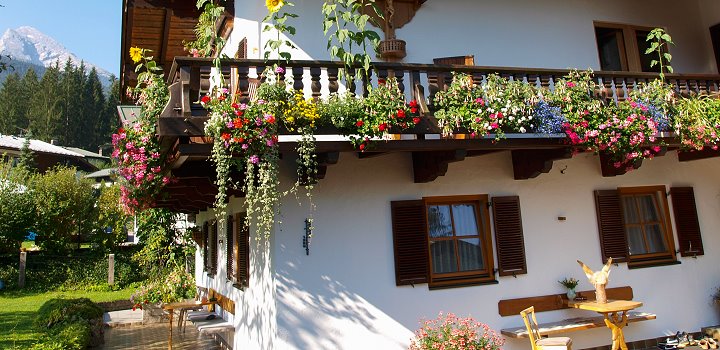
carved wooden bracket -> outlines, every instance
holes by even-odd
[[[416,183],[425,183],[434,181],[439,176],[444,176],[446,173],[448,168],[448,164],[452,162],[462,161],[466,157],[467,151],[465,150],[453,150],[451,151],[414,152],[412,154],[414,181]]]
[[[614,162],[610,156],[605,152],[600,152],[599,156],[600,160],[601,170],[603,177],[612,177],[625,174],[628,172],[629,168],[627,167],[622,167],[618,168],[614,166]],[[649,151],[655,155],[653,156],[661,156],[665,155],[667,151],[667,147],[662,147],[657,153],[651,150]],[[638,159],[633,162],[631,169],[639,169],[643,162],[643,159]]]
[[[515,150],[511,151],[512,157],[514,180],[522,180],[534,178],[538,176],[542,173],[548,173],[552,168],[554,160],[565,159],[571,158],[572,154],[572,150],[568,148],[563,148],[559,149],[539,149]]]
[[[713,158],[716,157],[720,157],[720,150],[714,150],[710,147],[706,147],[701,150],[682,151],[678,151],[678,160],[681,162],[685,162],[703,159]]]
[[[337,164],[339,157],[339,152],[325,152],[317,154],[316,162],[317,160],[317,172],[314,178],[304,178],[300,179],[301,184],[316,184],[320,179],[324,179],[327,171],[327,166]]]

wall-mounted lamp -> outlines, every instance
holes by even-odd
[[[303,247],[306,251],[306,255],[308,255],[309,257],[310,243],[310,238],[312,234],[312,226],[311,219],[306,218],[305,221],[305,230],[302,242]]]
[[[559,221],[566,221],[567,219],[567,217],[565,216],[558,216],[557,219]]]

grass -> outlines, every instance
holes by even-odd
[[[89,292],[81,291],[61,292],[57,291],[43,292],[8,291],[0,292],[0,338],[0,349],[16,348],[23,349],[29,348],[33,344],[38,341],[42,334],[34,328],[32,324],[36,314],[41,305],[46,301],[53,298],[73,298],[86,297],[95,302],[113,301],[129,299],[134,289],[129,288],[124,290],[105,292]]]

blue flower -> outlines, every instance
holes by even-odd
[[[560,107],[553,107],[543,100],[540,100],[534,107],[535,132],[543,134],[553,134],[562,133],[562,125],[566,122],[566,118],[562,115]]]
[[[649,117],[653,119],[658,125],[658,131],[668,131],[670,126],[670,116],[664,114],[664,111],[659,107],[653,104],[647,99],[642,100],[637,102],[639,108],[643,109],[645,114]]]

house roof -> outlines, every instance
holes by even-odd
[[[85,156],[78,152],[58,146],[39,140],[32,140],[31,138],[29,147],[33,152],[56,154],[73,157],[84,158]],[[26,140],[25,138],[5,135],[0,135],[0,149],[6,149],[21,150]]]
[[[107,169],[102,169],[92,173],[85,175],[85,178],[101,179],[102,178],[109,178],[117,174],[117,169],[115,168],[105,168]]]
[[[67,147],[63,146],[63,148],[79,154],[82,154],[84,157],[98,159],[107,160],[110,158],[109,157],[93,152],[78,148],[72,147]]]

